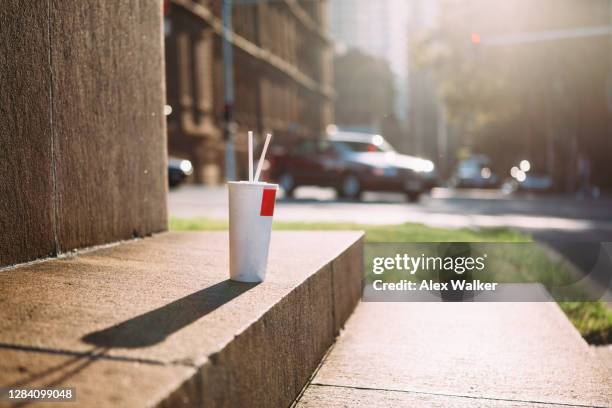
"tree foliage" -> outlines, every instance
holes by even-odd
[[[393,75],[386,61],[363,53],[357,50],[351,49],[347,53],[335,57],[334,65],[335,73],[335,86],[337,95],[335,103],[336,121],[342,125],[364,125],[368,126],[379,125],[384,117],[392,114],[395,96],[393,82]]]

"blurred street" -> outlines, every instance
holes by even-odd
[[[454,228],[484,228],[507,227],[529,234],[570,261],[584,273],[592,269],[593,255],[580,249],[570,251],[564,243],[589,242],[612,242],[612,197],[604,196],[596,200],[582,199],[572,195],[504,194],[497,190],[435,188],[430,195],[424,195],[419,203],[408,203],[402,194],[384,193],[365,193],[361,201],[338,200],[333,188],[301,187],[296,190],[294,199],[284,199],[281,195],[277,201],[274,216],[276,221],[349,223],[389,225],[413,222],[435,227]],[[169,197],[170,216],[181,218],[200,217],[228,220],[227,190],[223,187],[203,187],[187,185],[170,192]]]
[[[278,199],[274,217],[278,221],[328,222],[349,222],[367,224],[397,224],[407,222],[415,222],[433,226],[455,228],[510,227],[531,234],[537,239],[545,241],[612,241],[612,197],[603,197],[597,200],[580,199],[573,196],[553,195],[504,195],[496,190],[483,190],[473,189],[459,190],[443,188],[433,189],[431,196],[425,195],[419,203],[408,203],[402,194],[365,193],[363,201],[357,202],[338,200],[333,189],[312,187],[302,187],[296,190],[295,199]],[[202,187],[187,185],[169,193],[169,207],[171,216],[184,218],[200,216],[215,219],[227,219],[227,193],[224,187]]]

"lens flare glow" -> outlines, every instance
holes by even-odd
[[[531,166],[530,162],[527,160],[522,160],[519,165],[521,171],[522,170],[523,172],[527,172],[530,170]]]
[[[421,167],[423,172],[429,172],[433,171],[435,167],[433,162],[429,160],[423,160]]]
[[[193,170],[193,168],[191,162],[188,160],[182,160],[180,163],[180,167],[183,172],[187,174],[191,174]]]

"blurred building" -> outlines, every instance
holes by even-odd
[[[438,120],[443,112],[442,102],[437,95],[437,86],[432,67],[417,67],[410,64],[408,68],[409,73],[407,85],[409,98],[408,107],[408,119],[410,138],[405,141],[410,146],[413,153],[426,156],[440,161],[439,153],[442,154],[437,135],[441,127],[447,124]],[[437,29],[438,25],[438,0],[412,0],[410,6],[407,35],[408,37],[407,46],[409,57],[412,50],[412,44],[425,34]]]
[[[336,52],[342,54],[347,50],[352,48],[386,60],[394,74],[396,99],[394,115],[401,119],[405,119],[406,109],[406,91],[405,87],[406,77],[407,50],[406,45],[406,25],[409,2],[405,0],[329,0],[330,18],[330,33],[336,43]]]
[[[333,99],[332,69],[333,45],[327,34],[326,0],[233,0],[233,64],[235,97],[234,118],[237,126],[235,139],[239,174],[244,176],[245,136],[247,130],[253,130],[260,136],[269,131],[275,134],[274,142],[279,144],[288,143],[297,138],[316,137],[333,121]],[[221,0],[172,0],[166,3],[165,32],[169,155],[187,158],[193,161],[196,183],[217,184],[222,178],[224,150],[223,132],[224,114]]]

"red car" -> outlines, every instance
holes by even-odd
[[[435,168],[431,161],[397,153],[380,135],[360,133],[340,132],[326,138],[315,140],[305,140],[285,154],[272,154],[270,158],[270,175],[273,180],[277,181],[287,196],[292,196],[296,187],[304,185],[334,187],[340,197],[356,199],[365,191],[388,191],[403,192],[410,201],[417,201],[430,183]]]

